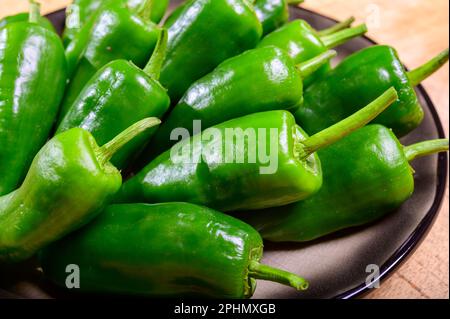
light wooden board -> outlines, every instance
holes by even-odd
[[[378,42],[392,45],[398,49],[404,63],[409,67],[414,68],[442,50],[448,47],[449,31],[449,0],[306,0],[304,7],[341,20],[351,15],[355,16],[358,22],[367,22],[370,29],[369,35]],[[436,223],[427,238],[414,255],[389,279],[377,290],[365,298],[449,298],[449,200],[447,187],[446,199]],[[431,78],[423,83],[437,107],[444,124],[447,137],[449,128],[449,69],[448,65]],[[0,0],[0,17],[27,10],[28,5],[26,0]],[[51,12],[66,6],[71,0],[41,0],[43,13]]]

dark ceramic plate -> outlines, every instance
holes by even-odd
[[[264,262],[302,275],[310,281],[310,289],[304,293],[298,293],[291,289],[275,284],[260,281],[254,297],[259,298],[350,298],[359,296],[370,291],[366,286],[366,279],[369,274],[365,271],[368,265],[378,265],[380,270],[380,279],[381,283],[413,252],[424,238],[434,222],[443,199],[447,172],[447,153],[436,156],[432,156],[415,161],[413,165],[416,170],[416,190],[413,197],[399,210],[380,221],[369,226],[346,231],[309,244],[295,245],[281,245],[267,244]],[[67,293],[57,289],[45,281],[37,271],[31,271],[32,265],[19,265],[10,272],[1,271],[0,276],[0,296],[8,297],[67,297]],[[444,137],[443,129],[434,105],[423,88],[419,86],[417,91],[426,113],[425,119],[420,128],[403,140],[406,145],[418,141]],[[334,21],[318,14],[301,9],[291,8],[292,19],[298,18],[305,19],[318,29],[332,25]],[[351,41],[339,48],[340,58],[376,43],[366,37]],[[59,11],[48,15],[59,31],[63,30],[64,20],[64,11]],[[173,1],[174,5],[179,1]]]

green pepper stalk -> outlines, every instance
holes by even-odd
[[[294,20],[264,37],[257,47],[275,46],[287,52],[296,63],[301,63],[310,59],[350,40],[366,33],[367,29],[365,24],[350,28],[326,35],[322,35],[315,30],[304,20]],[[307,88],[312,83],[329,72],[331,69],[331,64],[329,63],[320,68],[320,69],[304,81]]]
[[[189,87],[196,81],[212,71],[222,62],[243,52],[256,47],[262,35],[262,27],[249,1],[239,0],[189,0],[173,13],[164,24],[169,33],[168,50],[167,56],[161,72],[161,84],[167,88],[173,104],[177,103]]]
[[[318,31],[319,36],[324,37],[322,36],[327,36],[335,33],[348,28],[355,22],[355,17],[352,16],[341,22],[339,22],[335,24],[328,28]]]
[[[412,86],[417,86],[432,75],[448,62],[449,58],[449,49],[446,49],[435,57],[423,65],[411,71],[407,72],[410,82]]]
[[[368,30],[366,24],[363,24],[350,28],[328,35],[324,36],[319,36],[324,45],[329,49],[337,47],[347,42],[352,39],[360,36],[365,34]]]
[[[26,22],[30,20],[29,14],[28,12],[21,13],[14,15],[5,17],[1,19],[0,20],[0,29],[10,24],[21,22]],[[52,23],[46,18],[40,15],[39,15],[37,23],[42,27],[43,27],[51,31],[56,33],[56,31]]]
[[[98,146],[91,134],[84,130],[76,128],[58,135],[49,141],[39,152],[34,159],[26,178],[21,187],[15,191],[0,198],[0,262],[17,262],[27,259],[48,244],[79,228],[92,220],[119,189],[121,184],[121,174],[109,161],[113,155],[135,137],[151,127],[161,122],[155,118],[147,118],[135,124],[101,147]]]
[[[182,201],[203,205],[223,211],[258,209],[281,206],[308,198],[320,189],[322,182],[321,164],[316,151],[323,149],[368,123],[397,99],[396,89],[391,88],[364,109],[345,120],[309,138],[297,124],[289,111],[271,111],[252,114],[217,125],[174,145],[172,149],[160,155],[135,176],[124,183],[120,192],[115,199],[116,203],[144,202],[148,203]],[[271,153],[266,155],[269,148]]]
[[[8,193],[17,188],[22,182],[35,155],[48,139],[52,127],[61,101],[67,77],[67,70],[63,47],[59,38],[55,33],[40,25],[40,5],[34,2],[30,2],[30,8],[29,21],[10,23],[0,29],[0,167],[0,196]]]
[[[130,11],[127,6],[120,2],[113,2],[99,10],[88,20],[70,43],[66,49],[66,57],[68,65],[70,81],[67,87],[58,120],[60,122],[79,95],[86,84],[98,70],[110,62],[119,59],[130,61],[139,67],[144,67],[155,47],[160,33],[160,28],[148,19],[145,11]]]
[[[186,128],[190,134],[194,134],[194,120],[201,120],[202,129],[206,129],[214,125],[249,114],[273,110],[289,110],[294,113],[303,102],[303,79],[313,73],[336,55],[336,51],[328,51],[306,62],[296,65],[286,53],[274,47],[266,47],[251,50],[225,61],[212,72],[196,82],[189,88],[180,101],[172,110],[156,134],[150,148],[144,153],[143,160],[145,164],[158,155],[170,148],[175,142],[170,139],[171,132],[177,128]]]
[[[374,120],[373,123],[380,124],[392,129],[397,136],[402,137],[417,128],[423,120],[424,112],[418,100],[414,87],[437,71],[448,61],[449,53],[447,49],[420,67],[410,72],[406,71],[401,62],[395,49],[388,46],[374,46],[362,50],[346,58],[333,70],[306,89],[304,95],[304,105],[295,114],[298,123],[303,126],[309,134],[313,134],[337,122],[356,111],[379,94],[389,87],[395,87],[399,94],[399,100],[391,107]]]
[[[324,184],[319,192],[307,200],[280,208],[246,212],[236,215],[254,226],[266,240],[277,242],[304,242],[311,241],[343,229],[369,224],[381,218],[399,208],[413,194],[414,188],[413,170],[409,163],[416,158],[442,152],[448,151],[448,140],[444,139],[427,141],[404,147],[400,143],[390,129],[380,125],[370,125],[355,132],[332,146],[319,152],[324,172]]]
[[[51,245],[42,252],[40,259],[45,276],[60,286],[65,287],[67,275],[66,268],[68,264],[77,264],[80,270],[80,292],[112,293],[153,297],[177,297],[248,298],[252,296],[256,288],[256,279],[268,280],[290,286],[298,290],[308,289],[308,282],[297,275],[259,263],[263,253],[263,243],[259,234],[250,226],[236,219],[208,208],[185,203],[164,203],[155,205],[137,204],[109,206],[91,223],[79,231]]]
[[[127,127],[140,120],[147,117],[163,117],[170,105],[170,100],[165,89],[158,82],[160,72],[165,56],[167,41],[167,30],[162,30],[156,47],[152,56],[143,70],[128,61],[122,60],[116,60],[107,64],[102,68],[90,79],[77,98],[68,110],[57,129],[57,133],[61,133],[75,127],[80,127],[90,132],[99,144],[105,143]],[[141,152],[152,136],[156,129],[152,129],[145,132],[129,143],[110,160],[118,169],[123,169],[129,166],[132,160]]]
[[[111,4],[118,3],[125,4],[129,10],[135,12],[141,8],[141,6],[147,4],[141,0],[74,0],[72,4],[67,8],[66,15],[66,27],[63,34],[63,42],[66,47],[75,39],[82,28],[92,16],[98,12],[102,7],[106,7]],[[166,12],[170,0],[154,0],[148,2],[151,6],[151,11],[148,18],[155,23],[159,23]]]

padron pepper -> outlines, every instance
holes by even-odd
[[[180,201],[203,205],[223,211],[259,209],[286,205],[309,197],[320,189],[322,182],[321,164],[316,151],[333,143],[369,122],[396,99],[397,95],[394,89],[390,89],[364,109],[339,123],[309,138],[296,123],[292,114],[287,111],[272,111],[253,114],[226,122],[208,129],[202,133],[180,142],[148,164],[144,169],[124,184],[115,199],[115,203],[136,202],[145,202],[150,203]]]
[[[408,73],[403,66],[396,51],[392,47],[379,45],[364,49],[348,57],[333,70],[306,89],[304,96],[304,104],[295,115],[298,122],[309,134],[313,134],[339,121],[357,110],[389,87],[395,87],[399,95],[399,100],[390,108],[375,119],[373,123],[380,124],[392,129],[397,136],[404,136],[419,126],[423,119],[424,113],[416,94],[414,88],[448,61],[448,49],[422,66]]]
[[[74,0],[72,4],[66,9],[66,26],[63,35],[63,40],[66,47],[77,35],[92,15],[96,13],[102,6],[107,6],[113,2],[118,2],[126,4],[130,10],[137,10],[144,4],[145,0]],[[153,0],[151,4],[151,13],[150,18],[154,23],[159,23],[166,12],[170,0]]]
[[[59,38],[55,33],[39,25],[39,7],[38,3],[30,2],[31,9],[28,21],[11,23],[0,29],[0,195],[6,194],[17,188],[23,180],[34,156],[48,139],[52,127],[61,101],[67,77],[65,56],[63,47]]]
[[[259,211],[242,213],[238,216],[253,225],[262,235],[264,239],[275,242],[307,242],[343,229],[368,224],[382,217],[400,207],[412,194],[414,190],[413,170],[408,163],[418,157],[448,150],[448,140],[432,140],[404,147],[390,130],[383,126],[377,124],[368,126],[357,131],[335,144],[319,152],[324,172],[324,184],[320,191],[309,199],[284,207]]]
[[[257,15],[262,24],[263,28],[263,35],[267,35],[268,33],[272,32],[277,29],[289,22],[289,5],[293,5],[297,6],[305,1],[303,0],[254,0],[254,8]],[[328,35],[349,27],[354,21],[354,17],[352,17],[323,30],[319,31],[320,35]]]
[[[159,119],[149,118],[138,122],[103,146],[99,147],[90,133],[80,128],[75,128],[54,137],[41,149],[34,159],[26,178],[21,187],[11,193],[0,198],[0,262],[16,262],[24,260],[32,256],[43,247],[91,221],[101,210],[119,189],[122,181],[120,173],[109,161],[115,152],[136,136],[150,127],[159,123]]]
[[[210,72],[222,62],[231,57],[253,48],[258,44],[262,33],[262,27],[254,11],[252,6],[248,0],[189,0],[170,18],[166,21],[165,26],[169,31],[168,53],[161,74],[161,82],[168,90],[172,103],[176,103],[192,83]]]
[[[69,75],[71,79],[66,91],[59,118],[59,123],[74,102],[86,84],[97,71],[108,63],[115,60],[120,59],[131,61],[139,67],[144,67],[153,51],[160,33],[160,28],[149,20],[150,14],[149,7],[152,0],[146,0],[145,5],[137,12],[130,11],[124,4],[114,2],[93,15],[80,31],[77,36],[69,45],[66,50],[66,56],[68,63]]]
[[[109,63],[98,71],[88,82],[59,125],[57,133],[63,132],[74,127],[79,127],[91,132],[94,137],[99,144],[105,143],[130,125],[146,117],[154,117],[161,118],[170,107],[170,100],[165,90],[158,82],[160,69],[164,59],[167,41],[167,31],[163,30],[155,50],[146,67],[142,70],[130,62],[123,60],[117,60]],[[156,130],[148,130],[129,143],[110,160],[119,169],[126,168],[132,159],[141,151]]]
[[[280,27],[289,21],[289,5],[298,5],[304,2],[304,0],[254,0],[254,8],[257,15],[262,24],[263,28],[263,35],[267,34],[271,32]]]
[[[186,128],[192,136],[194,120],[200,120],[202,128],[205,129],[228,120],[250,114],[273,110],[288,110],[294,113],[303,102],[303,80],[327,62],[336,55],[336,51],[329,51],[299,65],[295,65],[290,57],[283,51],[274,47],[265,47],[247,51],[222,63],[212,72],[194,83],[187,91],[176,106],[172,110],[157,133],[146,156],[147,161],[167,150],[176,142],[170,139],[171,132],[176,128]]]
[[[367,32],[367,28],[365,24],[350,28],[345,29],[331,34],[322,35],[311,27],[305,20],[294,20],[264,37],[257,47],[275,46],[286,51],[297,64],[304,62],[314,57],[340,45]],[[323,77],[327,72],[331,70],[331,64],[329,63],[318,70],[316,73],[305,80],[305,86],[308,86],[318,78]]]
[[[76,264],[80,270],[80,292],[113,293],[154,297],[176,297],[245,298],[251,297],[255,291],[257,279],[267,280],[294,287],[299,290],[305,290],[308,286],[307,281],[291,273],[259,263],[263,253],[263,243],[259,234],[250,226],[234,218],[207,208],[185,203],[165,203],[152,205],[145,204],[113,205],[108,207],[91,223],[79,231],[51,245],[42,252],[40,259],[45,276],[62,287],[66,287],[67,276],[66,267],[71,264]]]

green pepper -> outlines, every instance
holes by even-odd
[[[80,127],[90,132],[99,144],[105,143],[127,127],[140,120],[147,117],[162,117],[170,106],[170,100],[165,90],[158,82],[160,69],[164,59],[167,40],[167,31],[163,30],[156,48],[152,56],[144,70],[140,69],[130,62],[123,60],[117,60],[109,63],[98,71],[86,85],[59,125],[57,133],[63,132],[74,127]],[[111,162],[120,169],[127,167],[129,163],[142,149],[156,130],[149,130],[132,141],[112,158]]]
[[[262,235],[267,240],[277,242],[303,242],[310,241],[340,230],[373,222],[398,208],[412,195],[414,188],[413,170],[410,166],[409,162],[418,157],[448,150],[448,140],[434,140],[403,147],[392,131],[382,125],[370,125],[357,131],[330,147],[319,152],[324,172],[324,184],[320,191],[312,197],[304,201],[274,210],[268,209],[263,211],[242,213],[239,217],[253,225]]]
[[[424,113],[414,90],[415,86],[432,74],[448,61],[448,49],[427,63],[413,71],[407,72],[399,59],[396,51],[391,46],[372,46],[350,56],[343,61],[332,71],[306,89],[304,96],[304,104],[295,115],[299,124],[303,126],[308,133],[313,134],[351,114],[389,87],[394,86],[399,94],[399,100],[388,110],[380,115],[374,122],[391,128],[398,137],[404,136],[419,126],[423,119]]]
[[[32,256],[43,247],[91,221],[108,202],[111,197],[119,190],[121,183],[121,174],[109,161],[113,154],[128,142],[143,131],[160,122],[156,119],[150,118],[137,123],[100,148],[90,133],[79,128],[75,128],[54,137],[37,154],[22,186],[13,192],[0,198],[0,262],[16,262],[24,260]]]
[[[200,296],[214,298],[250,298],[256,288],[256,279],[268,280],[290,286],[300,290],[306,290],[309,284],[303,279],[293,274],[260,263],[263,253],[263,243],[259,234],[250,226],[234,218],[207,208],[185,203],[164,203],[153,205],[140,204],[120,205],[113,205],[106,208],[103,213],[85,228],[51,245],[42,252],[40,258],[45,275],[51,280],[61,286],[66,287],[67,274],[66,269],[69,264],[76,264],[80,271],[80,291],[85,292],[108,293],[162,297]]]
[[[254,113],[272,110],[288,110],[294,113],[302,103],[303,97],[303,79],[324,64],[336,55],[336,51],[329,51],[302,64],[296,66],[285,52],[274,47],[265,47],[247,51],[240,55],[229,59],[222,63],[211,73],[194,83],[188,90],[166,119],[158,131],[146,157],[147,161],[169,149],[176,142],[170,140],[170,135],[174,128],[186,128],[192,135],[194,120],[201,120],[203,130],[231,119]]]
[[[248,0],[190,0],[180,8],[173,18],[169,18],[165,25],[169,32],[169,37],[167,58],[164,64],[161,75],[161,83],[167,88],[173,104],[177,102],[193,82],[199,79],[210,72],[223,61],[255,47],[259,41],[262,33],[262,27],[251,5]]]
[[[304,2],[304,0],[255,0],[254,5],[255,11],[263,27],[263,35],[267,35],[277,29],[289,22],[289,5],[298,5]],[[324,30],[318,31],[319,34],[325,36],[347,28],[355,21],[354,17],[350,17],[350,18],[336,24]]]
[[[258,17],[262,24],[263,28],[263,33],[264,35],[269,33],[280,27],[289,21],[289,4],[298,5],[304,2],[304,0],[255,0],[254,5],[255,11]]]
[[[19,14],[8,16],[0,20],[0,28],[2,28],[10,24],[20,22],[25,22],[29,21],[29,13],[19,13]],[[37,23],[41,26],[51,31],[56,33],[56,31],[53,25],[47,18],[40,16],[39,15]]]
[[[63,47],[59,38],[54,32],[50,31],[36,23],[39,19],[39,5],[31,2],[30,21],[11,23],[0,29],[0,195],[6,194],[17,188],[23,180],[33,158],[47,140],[59,107],[66,82],[66,64]]]
[[[67,8],[66,15],[66,27],[63,34],[63,39],[65,46],[68,46],[70,42],[74,40],[74,39],[92,15],[96,13],[102,6],[106,7],[113,3],[122,3],[127,5],[130,10],[138,10],[145,1],[143,0],[74,0],[72,4]],[[166,12],[169,2],[168,0],[153,0],[151,4],[151,14],[150,18],[154,23],[159,23]]]
[[[123,4],[113,3],[99,11],[86,23],[76,37],[69,45],[66,50],[66,56],[68,63],[69,75],[71,79],[66,91],[59,118],[60,122],[74,102],[86,84],[98,70],[113,60],[122,59],[131,61],[139,67],[144,67],[156,44],[161,29],[149,20],[150,13],[148,8],[152,0],[146,0],[145,6],[136,13],[132,12]]]
[[[151,14],[151,20],[156,23],[160,23],[162,19],[166,13],[169,6],[169,0],[153,0]],[[134,0],[127,0],[130,2]],[[135,2],[138,0],[133,1]]]
[[[304,62],[314,57],[340,45],[354,38],[362,35],[367,32],[367,28],[365,24],[333,33],[328,35],[321,35],[315,30],[304,20],[294,20],[275,31],[269,34],[261,40],[258,47],[275,46],[286,51],[297,64]],[[305,87],[309,86],[314,81],[328,73],[331,69],[331,64],[329,63],[321,68],[312,76],[305,80]]]
[[[253,114],[226,122],[208,129],[202,133],[180,142],[148,164],[143,170],[125,183],[115,200],[116,203],[133,202],[145,202],[150,203],[180,201],[203,205],[223,211],[254,209],[281,206],[307,198],[319,190],[322,183],[321,165],[316,151],[329,145],[369,122],[396,99],[397,95],[394,89],[390,89],[378,99],[359,112],[331,127],[309,138],[296,123],[292,114],[287,111],[271,111]]]

